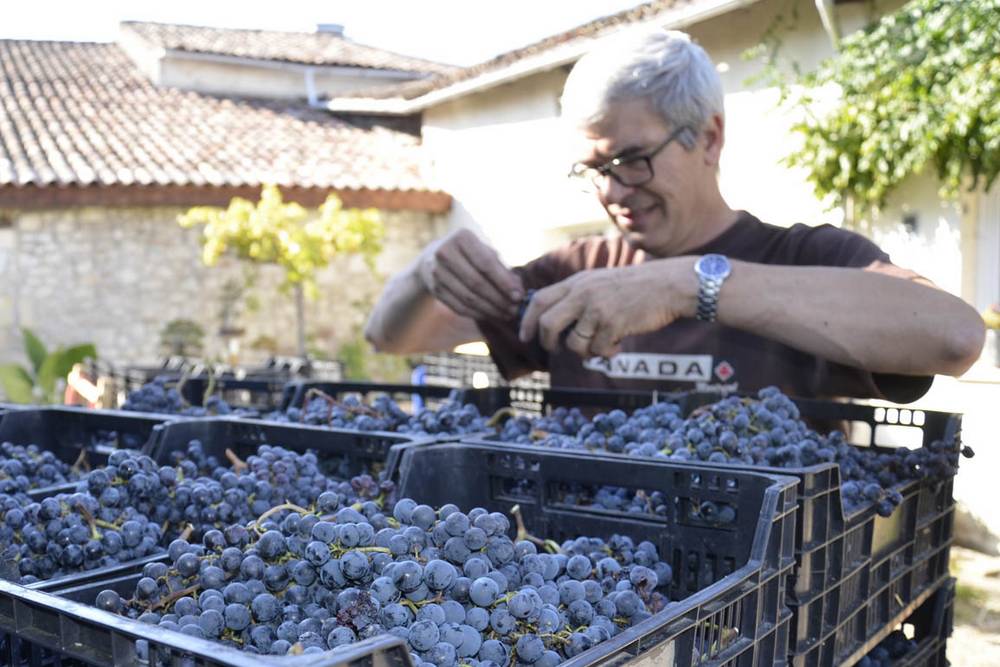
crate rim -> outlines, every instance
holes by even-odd
[[[16,599],[11,615],[0,614],[0,627],[18,635],[16,602],[33,606],[47,608],[57,607],[60,615],[66,615],[81,623],[102,625],[104,630],[128,637],[132,640],[145,640],[208,661],[207,665],[224,665],[228,667],[257,667],[338,665],[344,659],[348,665],[353,657],[372,648],[392,649],[400,646],[409,653],[402,640],[387,633],[350,645],[361,648],[355,651],[346,650],[336,656],[332,650],[316,656],[257,656],[228,647],[218,642],[191,636],[139,622],[92,606],[62,598],[52,593],[31,589],[0,579],[0,594]],[[89,660],[83,653],[73,653],[73,643],[56,649],[80,659]],[[45,643],[29,636],[26,640],[38,643]]]

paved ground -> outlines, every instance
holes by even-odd
[[[948,657],[953,667],[1000,667],[1000,557],[989,557],[966,549],[954,548],[951,568],[958,581],[956,600],[954,633],[948,644]]]

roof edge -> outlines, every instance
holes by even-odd
[[[609,38],[619,31],[614,31],[608,34],[587,38],[519,60],[507,66],[438,88],[411,99],[398,98],[333,98],[326,103],[328,111],[343,112],[385,114],[409,114],[421,112],[432,106],[471,94],[481,92],[530,75],[544,72],[576,61],[595,45]],[[761,0],[710,0],[694,5],[667,9],[656,17],[621,27],[626,30],[657,26],[674,29],[689,26],[755,4]]]
[[[119,184],[104,186],[76,186],[0,185],[0,209],[35,210],[90,206],[123,207],[164,206],[227,205],[232,197],[259,198],[261,186],[182,186],[166,185],[140,186]],[[375,208],[387,211],[408,211],[444,214],[451,210],[453,196],[442,191],[408,190],[314,188],[293,186],[282,188],[283,198],[311,207],[320,206],[330,194],[336,194],[347,208]]]

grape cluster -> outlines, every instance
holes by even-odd
[[[201,442],[194,439],[184,452],[173,452],[170,465],[158,466],[150,457],[131,450],[112,451],[106,465],[93,470],[78,482],[76,493],[57,495],[33,504],[25,494],[0,494],[0,552],[16,565],[2,570],[0,576],[30,583],[40,579],[114,565],[163,551],[169,541],[183,534],[199,538],[208,532],[247,522],[271,510],[313,505],[320,496],[335,497],[346,505],[373,512],[395,492],[392,482],[380,481],[367,474],[338,479],[322,474],[315,453],[300,454],[265,444],[245,462],[235,458],[224,463],[206,454]]]
[[[6,495],[0,496],[0,510],[3,514],[0,530],[3,562],[16,564],[17,571],[4,572],[25,584],[86,570],[109,566],[161,552],[159,526],[134,508],[125,506],[109,506],[88,493],[61,494],[26,504],[20,499]]]
[[[0,493],[9,495],[26,492],[30,490],[68,483],[79,479],[79,472],[70,465],[60,460],[51,452],[41,450],[37,445],[31,444],[23,446],[5,442],[0,445]]]
[[[171,453],[171,465],[159,466],[149,457],[125,450],[113,452],[108,467],[90,472],[79,489],[116,505],[133,507],[160,525],[166,526],[165,535],[172,538],[187,529],[197,537],[210,530],[244,523],[279,505],[310,506],[323,492],[333,492],[354,502],[381,501],[395,490],[390,482],[378,483],[368,474],[339,480],[323,475],[314,452],[299,454],[277,446],[263,445],[244,462],[236,458],[223,464],[216,457],[207,456],[200,440],[192,440],[185,451]]]
[[[422,436],[441,434],[453,435],[485,432],[489,429],[487,422],[474,405],[464,404],[452,398],[436,408],[423,408],[411,415],[404,410],[388,395],[377,395],[368,406],[357,395],[350,395],[338,400],[324,394],[309,396],[302,408],[292,407],[266,415],[264,419],[288,423],[303,423],[328,427],[366,431],[387,431]]]
[[[858,667],[890,667],[900,659],[917,649],[918,643],[913,639],[908,638],[901,630],[895,630],[883,640],[870,652],[857,663]]]
[[[696,410],[685,419],[678,404],[660,403],[638,409],[630,415],[619,409],[595,415],[589,422],[580,424],[580,413],[560,408],[544,419],[517,418],[506,421],[497,438],[508,442],[583,451],[604,452],[686,462],[732,463],[751,466],[796,469],[830,462],[839,464],[842,481],[842,501],[848,513],[873,504],[880,515],[889,516],[903,499],[896,486],[912,479],[943,480],[956,474],[959,455],[972,456],[972,450],[965,446],[959,453],[952,443],[940,442],[914,450],[901,447],[889,452],[851,446],[839,430],[824,436],[811,429],[801,418],[797,405],[774,387],[762,389],[754,399],[732,396]],[[648,496],[637,503],[633,493],[609,486],[591,503],[609,509],[637,512],[649,507]]]
[[[215,395],[206,398],[203,406],[188,406],[178,390],[169,384],[173,381],[165,376],[159,376],[128,394],[122,406],[122,410],[164,414],[174,414],[195,417],[218,416],[244,414],[245,411],[236,410],[220,397]]]
[[[452,504],[436,510],[408,499],[398,500],[389,516],[370,506],[357,510],[345,506],[335,494],[322,494],[314,509],[206,533],[200,545],[177,539],[169,545],[170,563],[149,563],[127,600],[111,589],[100,592],[96,602],[100,608],[194,636],[216,640],[248,652],[261,654],[318,653],[388,632],[405,640],[417,667],[500,667],[513,664],[551,667],[610,638],[663,608],[672,574],[653,544],[615,535],[608,540],[581,537],[564,543],[552,553],[538,551],[535,541],[509,538],[510,522],[506,515],[476,508],[465,514]]]

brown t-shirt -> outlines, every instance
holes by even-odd
[[[537,369],[550,371],[552,385],[601,389],[734,391],[751,391],[774,384],[790,395],[802,397],[878,397],[902,402],[914,400],[927,391],[933,378],[877,374],[825,360],[764,337],[716,323],[685,319],[653,332],[627,337],[621,341],[622,352],[611,359],[583,359],[563,347],[550,355],[536,341],[520,343],[515,322],[479,321],[479,327],[504,378],[512,379]],[[766,224],[747,213],[741,213],[738,221],[713,240],[688,254],[720,253],[737,260],[764,264],[868,268],[911,280],[918,275],[891,265],[888,255],[870,241],[860,235],[828,225],[813,227],[800,224],[787,228]],[[539,289],[558,282],[581,270],[630,266],[646,261],[650,256],[628,244],[622,237],[592,237],[576,241],[515,269],[528,289]]]

